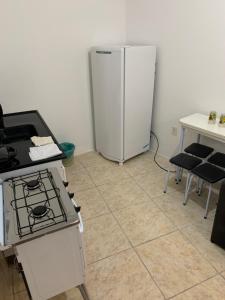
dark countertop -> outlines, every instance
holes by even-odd
[[[5,128],[10,127],[30,124],[34,126],[37,132],[37,136],[51,136],[60,149],[62,150],[56,139],[41,116],[37,110],[28,111],[8,114],[4,114],[3,119]],[[37,161],[31,161],[29,154],[29,148],[34,146],[30,140],[24,140],[22,141],[15,141],[6,145],[13,147],[17,152],[15,163],[9,166],[5,167],[0,167],[0,173],[4,173],[10,171],[32,166],[48,162],[65,159],[66,157],[63,153],[60,155],[46,159]]]

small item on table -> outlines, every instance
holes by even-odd
[[[217,115],[216,111],[212,111],[209,113],[209,117],[208,122],[210,124],[216,124],[216,121]]]
[[[219,124],[217,124],[221,127],[225,127],[225,114],[221,114],[219,122]]]
[[[40,146],[54,143],[54,142],[51,136],[44,137],[36,136],[32,136],[31,139],[32,143],[36,146]]]

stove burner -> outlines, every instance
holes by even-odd
[[[48,211],[46,206],[40,205],[38,206],[36,206],[33,210],[32,208],[32,213],[34,218],[40,218],[46,215]]]
[[[32,180],[26,183],[26,185],[28,189],[29,190],[33,190],[39,187],[40,186],[40,182],[36,179],[34,180]]]

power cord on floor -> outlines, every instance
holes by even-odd
[[[151,136],[153,136],[155,138],[157,146],[154,156],[154,157],[153,159],[155,163],[158,167],[166,172],[168,172],[168,170],[166,169],[157,162],[156,157],[158,153],[159,147],[159,141],[157,135],[152,131],[150,132]],[[170,172],[174,173],[177,171],[171,171]]]

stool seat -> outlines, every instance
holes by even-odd
[[[218,152],[214,154],[208,159],[208,163],[209,162],[216,165],[221,167],[224,168],[225,168],[225,154],[223,153]]]
[[[202,160],[196,157],[189,155],[185,153],[181,153],[175,156],[170,159],[170,163],[185,169],[189,171],[191,170],[200,164],[201,164]]]
[[[188,147],[184,149],[185,152],[196,156],[201,158],[205,158],[209,155],[214,151],[214,149],[210,147],[197,143],[192,143],[192,144],[188,146]]]
[[[192,172],[193,174],[210,183],[215,183],[225,178],[225,172],[219,168],[213,165],[208,163],[201,164],[203,165],[198,166],[192,170]]]

